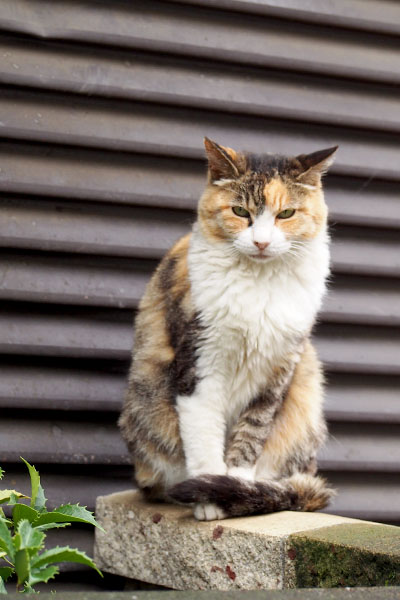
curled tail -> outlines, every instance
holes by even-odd
[[[224,515],[224,518],[242,516],[254,514],[263,514],[285,510],[308,511],[313,511],[326,507],[335,491],[327,487],[324,479],[307,474],[298,473],[288,478],[277,481],[261,481],[251,482],[225,475],[204,475],[183,481],[168,490],[168,496],[173,500],[179,503],[186,504],[198,503],[216,505]]]

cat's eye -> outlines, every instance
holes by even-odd
[[[233,206],[232,209],[234,213],[235,214],[240,217],[250,218],[250,213],[246,209],[241,206]]]
[[[282,211],[277,215],[278,220],[279,219],[285,219],[289,218],[294,215],[295,211],[295,209],[286,209]]]

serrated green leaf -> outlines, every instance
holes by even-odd
[[[78,518],[87,523],[95,526],[102,529],[98,524],[94,517],[93,513],[86,508],[81,506],[78,504],[65,504],[55,509],[57,512],[68,515],[75,518]]]
[[[37,526],[35,524],[35,527],[37,530],[44,531],[55,528],[63,528],[67,527],[71,525],[72,524],[67,522],[65,523],[50,523]]]
[[[0,466],[0,480],[2,479],[5,473],[5,472]]]
[[[7,520],[1,517],[0,518],[0,548],[5,551],[6,551],[12,561],[14,558],[14,547],[10,531],[7,524]]]
[[[18,550],[27,549],[31,556],[43,547],[43,543],[45,536],[44,532],[39,531],[31,525],[28,520],[22,519],[18,524],[17,530],[17,534],[15,538],[19,537],[18,541],[19,545]]]
[[[35,503],[33,508],[36,510],[41,511],[45,511],[46,507],[47,498],[45,497],[44,490],[40,484],[39,485],[38,492]]]
[[[28,468],[30,476],[31,482],[31,501],[30,506],[34,509],[40,511],[44,509],[46,504],[46,499],[44,495],[44,491],[40,483],[40,478],[39,473],[34,466],[30,465],[24,458],[20,457],[23,462],[25,463]]]
[[[81,522],[93,525],[104,531],[97,523],[92,512],[88,511],[85,507],[82,507],[77,504],[73,505],[67,504],[59,507],[50,512],[47,512],[39,515],[38,519],[33,522],[34,526],[50,523],[65,522]]]
[[[21,519],[27,519],[31,523],[39,516],[39,512],[28,506],[24,504],[16,504],[13,509],[12,515],[14,526],[17,526]]]
[[[0,577],[0,594],[7,594],[7,591],[3,580],[1,576]]]
[[[59,572],[59,568],[56,566],[51,566],[40,569],[32,569],[29,579],[29,584],[32,586],[40,582],[47,583],[49,580],[54,578]]]
[[[15,568],[17,575],[17,581],[19,586],[23,584],[29,578],[30,568],[30,559],[28,551],[25,547],[24,549],[18,550],[15,555]]]
[[[32,587],[31,586],[27,580],[24,584],[24,585],[23,589],[21,593],[25,594],[29,594],[34,595],[41,594]]]
[[[14,570],[14,568],[12,567],[0,567],[0,577],[4,580],[2,581],[7,581],[9,577],[13,574]]]
[[[89,566],[97,571],[102,576],[102,574],[93,561],[83,552],[76,549],[72,549],[67,546],[65,547],[56,547],[46,551],[36,557],[32,561],[32,568],[36,568],[59,562],[75,562]]]
[[[8,490],[1,490],[0,493],[0,504],[10,501],[10,499],[13,495],[17,498],[15,499],[22,498],[26,498],[28,497],[22,494],[23,493],[18,492],[15,490],[10,490],[6,489]]]

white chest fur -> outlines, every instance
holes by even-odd
[[[225,417],[232,423],[237,415],[271,378],[273,372],[295,349],[300,339],[309,332],[321,303],[329,267],[329,255],[326,235],[311,241],[300,255],[277,258],[262,264],[252,262],[245,257],[233,255],[230,247],[224,244],[211,244],[196,229],[193,234],[189,255],[189,273],[192,290],[192,299],[205,327],[205,333],[198,355],[197,367],[201,378],[219,388],[221,400],[226,406]]]

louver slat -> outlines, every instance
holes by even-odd
[[[67,411],[119,412],[127,383],[125,376],[117,373],[88,370],[83,368],[79,370],[60,366],[58,367],[3,364],[1,368],[0,393],[0,408],[5,409],[26,409]]]
[[[27,41],[17,44],[10,40],[3,48],[13,62],[0,64],[0,82],[40,89],[75,93],[82,96],[74,98],[74,112],[69,111],[70,101],[60,94],[5,92],[0,102],[4,133],[13,137],[35,139],[40,136],[47,141],[88,143],[101,122],[104,134],[109,131],[108,139],[112,139],[119,125],[123,132],[123,125],[129,124],[130,106],[126,101],[148,101],[255,115],[263,117],[286,118],[341,126],[366,127],[392,132],[400,129],[396,90],[389,86],[380,88],[366,83],[343,80],[335,86],[327,87],[322,77],[299,75],[290,79],[272,71],[246,68],[246,85],[243,87],[243,75],[234,68],[165,57],[152,58],[146,55],[100,50],[97,55],[99,75],[93,77],[92,57],[86,48],[77,49],[72,55],[65,46],[59,45],[55,48],[37,41]],[[121,100],[118,111],[108,102],[84,98],[89,93]],[[112,122],[106,118],[107,112],[113,115]]]
[[[240,12],[293,19],[321,24],[326,24],[369,31],[396,34],[400,34],[400,6],[390,0],[381,0],[375,3],[362,0],[332,0],[328,3],[323,3],[319,0],[307,0],[307,4],[302,0],[251,0],[175,0],[183,4],[191,4],[222,9],[236,10]]]
[[[21,455],[35,464],[46,463],[87,465],[91,464],[104,465],[129,465],[129,459],[126,449],[115,423],[105,422],[99,423],[82,419],[78,422],[51,419],[46,421],[21,418],[17,421],[7,418],[2,418],[0,425],[0,433],[2,441],[2,447],[0,451],[0,461],[17,463]]]
[[[126,11],[126,4],[118,4],[116,8],[108,3],[88,2],[77,6],[66,2],[51,3],[51,10],[43,11],[44,0],[33,0],[27,5],[20,0],[9,0],[2,8],[0,26],[6,30],[26,33],[49,39],[81,40],[93,43],[172,53],[223,61],[284,69],[290,69],[393,83],[400,81],[399,60],[399,50],[389,37],[361,33],[342,31],[340,36],[329,34],[332,30],[312,25],[281,21],[270,18],[258,18],[227,12],[213,11],[193,6],[178,5],[162,2],[138,0]]]

